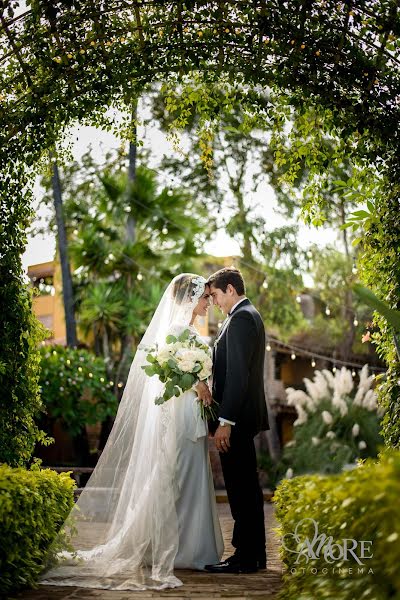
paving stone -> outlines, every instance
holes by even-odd
[[[214,600],[219,598],[226,600],[230,598],[236,600],[270,600],[280,591],[282,584],[282,566],[279,555],[279,539],[273,529],[278,526],[274,516],[274,506],[268,502],[264,504],[267,541],[267,569],[253,574],[243,575],[229,574],[221,575],[189,570],[178,570],[174,572],[184,585],[180,587],[161,591],[125,591],[117,591],[71,587],[41,586],[36,590],[28,590],[12,596],[17,600],[127,600],[155,598],[165,598],[169,600]],[[224,558],[230,556],[234,550],[231,545],[231,540],[233,523],[231,517],[229,505],[225,503],[218,503],[218,510],[225,546]]]

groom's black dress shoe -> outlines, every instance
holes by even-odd
[[[257,559],[257,563],[258,569],[262,570],[266,569],[267,564],[266,555],[264,555],[266,554],[262,555]],[[240,559],[238,555],[234,554],[226,559],[220,563],[219,564],[227,563],[232,564],[238,564],[240,563]]]
[[[257,562],[248,562],[244,563],[239,561],[238,557],[234,555],[222,562],[212,565],[205,565],[204,569],[209,572],[216,573],[252,573],[257,572],[259,568]]]

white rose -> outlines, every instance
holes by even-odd
[[[334,439],[336,436],[335,432],[333,431],[329,431],[326,433],[326,437],[330,439]]]
[[[208,378],[211,374],[211,369],[205,366],[203,366],[202,370],[198,373],[199,379],[202,380]]]
[[[366,442],[363,440],[361,440],[358,445],[359,449],[361,450],[366,448],[367,446]]]
[[[183,359],[179,359],[177,362],[179,367],[181,371],[189,373],[193,371],[195,365],[195,361],[185,358]]]
[[[293,476],[293,470],[292,468],[288,468],[286,472],[286,478],[291,479]]]
[[[314,437],[313,435],[312,440],[313,445],[317,446],[320,442],[320,439],[318,437]]]
[[[357,423],[355,423],[352,428],[352,433],[353,437],[357,437],[359,435],[360,429],[359,424]]]
[[[160,365],[163,366],[166,364],[171,357],[171,352],[166,348],[162,348],[157,354],[157,360]]]

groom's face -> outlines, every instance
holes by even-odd
[[[219,288],[217,288],[211,285],[210,290],[210,294],[213,300],[213,304],[219,307],[224,314],[228,314],[230,310],[234,303],[233,295],[231,291],[232,286],[228,285],[226,292],[224,292]]]

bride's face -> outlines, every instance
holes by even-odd
[[[193,311],[194,315],[199,316],[205,316],[207,313],[208,309],[210,305],[210,291],[209,286],[206,286],[203,294],[200,298],[197,305]]]

